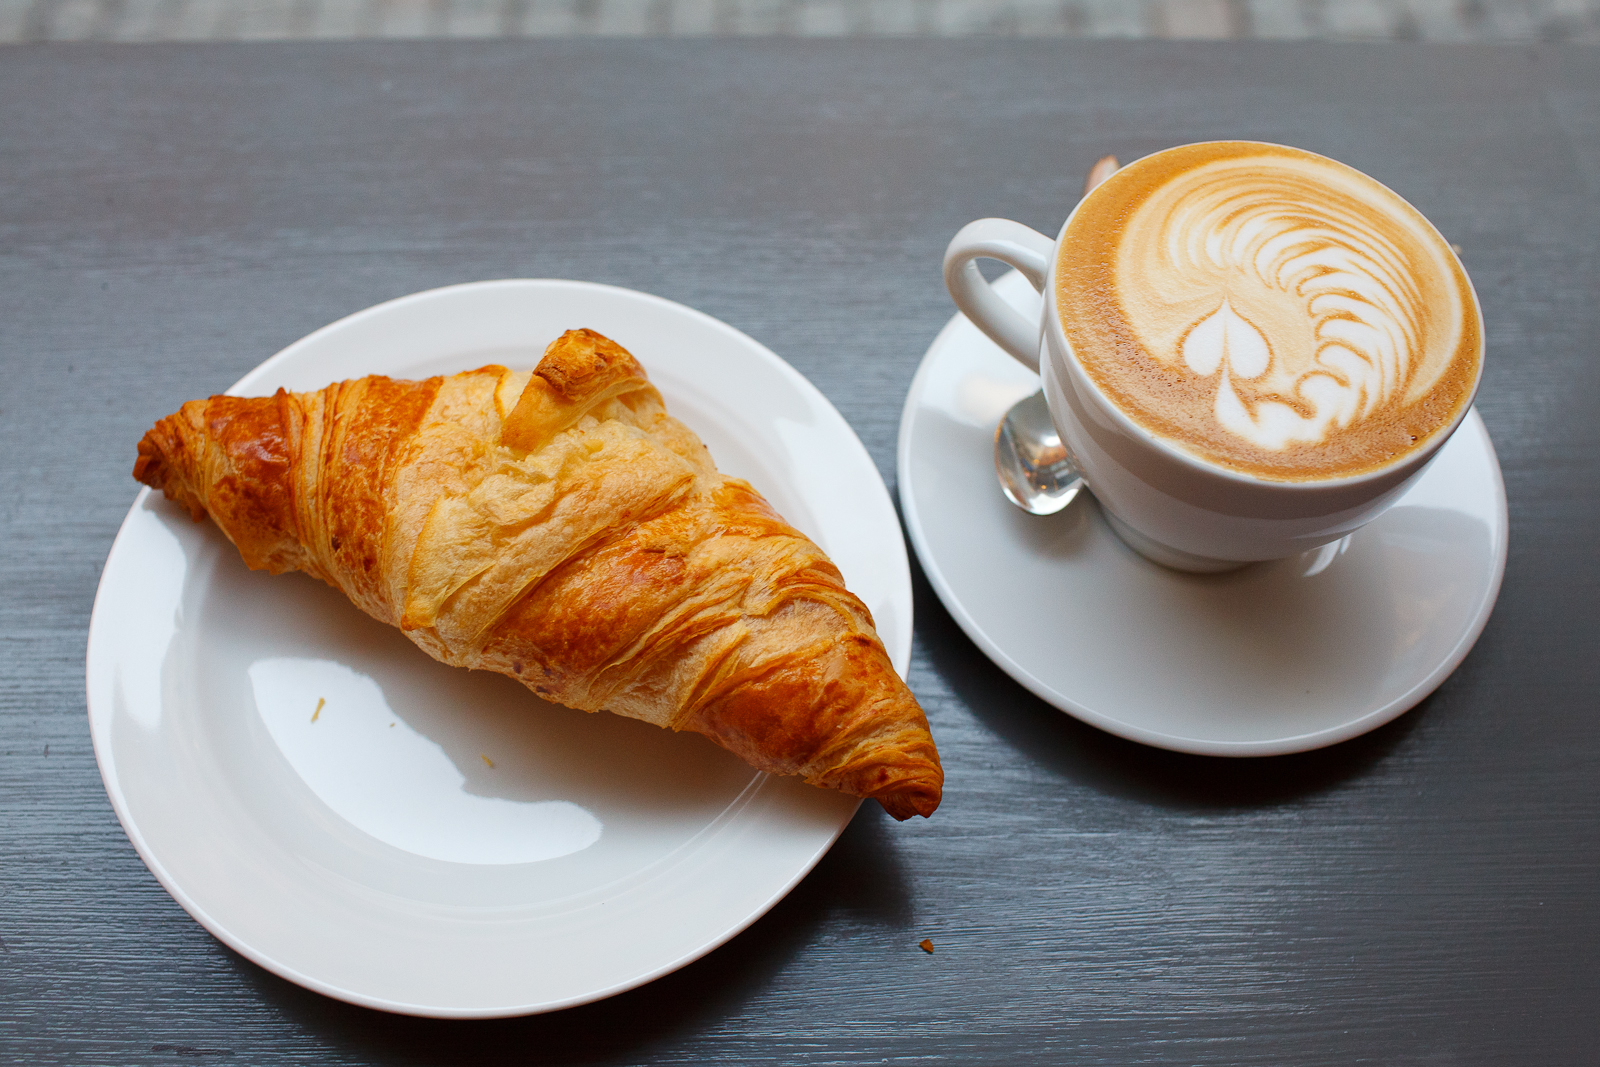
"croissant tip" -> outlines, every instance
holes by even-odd
[[[616,380],[631,377],[646,378],[645,373],[631,353],[610,338],[590,329],[576,329],[567,331],[549,345],[534,372],[564,398],[570,401],[581,401],[599,392]]]
[[[132,474],[134,479],[147,486],[158,489],[162,488],[165,480],[165,467],[159,447],[155,442],[151,433],[147,433],[138,444],[136,460]]]
[[[942,798],[938,790],[917,789],[913,790],[908,789],[875,797],[889,815],[898,821],[906,821],[914,815],[928,818],[938,809]]]

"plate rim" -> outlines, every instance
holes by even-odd
[[[1472,619],[1455,645],[1428,674],[1386,704],[1339,725],[1311,732],[1263,740],[1227,741],[1170,734],[1142,727],[1088,708],[1043,682],[1009,655],[978,624],[954,590],[927,543],[923,521],[915,499],[910,458],[911,437],[920,402],[938,357],[954,342],[954,335],[968,319],[958,311],[941,329],[922,356],[902,407],[896,450],[897,493],[908,535],[920,565],[939,599],[966,636],[1007,675],[1044,702],[1092,726],[1131,741],[1186,754],[1240,758],[1267,757],[1312,751],[1346,741],[1391,722],[1429,696],[1464,661],[1486,626],[1501,589],[1508,556],[1509,513],[1503,474],[1494,446],[1474,403],[1458,425],[1455,433],[1472,432],[1487,456],[1496,515],[1493,572],[1482,599],[1472,607]],[[1019,290],[1028,284],[1019,272],[1009,271],[994,284]]]
[[[410,1016],[450,1019],[511,1018],[551,1012],[602,1000],[647,984],[713,952],[762,918],[813,870],[847,828],[862,804],[859,798],[843,813],[826,840],[798,860],[794,873],[749,912],[698,946],[603,987],[534,1003],[480,1007],[446,1006],[407,1002],[367,993],[324,980],[282,961],[232,931],[183,888],[145,838],[120,783],[109,733],[114,709],[98,706],[97,678],[114,673],[116,658],[106,647],[111,640],[107,586],[113,563],[126,548],[134,520],[154,491],[145,486],[137,492],[114,537],[101,568],[89,621],[84,670],[87,713],[96,764],[113,811],[136,853],[164,890],[209,934],[256,965],[302,987],[350,1004]],[[696,308],[651,293],[598,282],[557,278],[503,278],[459,283],[405,294],[347,314],[290,343],[247,371],[223,395],[233,395],[286,362],[332,330],[423,301],[488,290],[579,289],[626,300],[639,300],[695,320],[723,334],[782,375],[786,382],[831,415],[844,446],[855,455],[890,515],[894,513],[894,500],[869,452],[845,417],[814,383],[772,350],[739,329]],[[894,647],[887,649],[892,664],[903,678],[910,666],[914,606],[908,551],[896,521],[893,537],[885,537],[894,603],[903,622]],[[745,811],[767,785],[768,776],[736,802]]]

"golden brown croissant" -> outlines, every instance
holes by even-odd
[[[310,393],[191,401],[156,425],[139,444],[134,477],[217,524],[253,569],[305,571],[342,590],[369,615],[402,629],[418,646],[445,663],[506,673],[549,700],[588,711],[605,710],[709,737],[760,769],[877,800],[896,818],[932,814],[940,800],[943,774],[923,712],[891,666],[866,609],[819,548],[780,518],[746,482],[719,475],[699,438],[666,412],[660,395],[628,351],[594,332],[580,329],[556,340],[532,374],[496,366],[418,382],[368,376]]]

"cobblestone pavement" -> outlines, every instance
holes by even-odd
[[[1231,38],[1464,41],[1561,41],[1600,44],[1600,0],[0,0],[0,42],[91,39],[111,41],[563,36],[997,36],[1225,39]]]

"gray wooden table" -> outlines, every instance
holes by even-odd
[[[0,1062],[21,1064],[954,1063],[993,1064],[1575,1064],[1600,1058],[1600,723],[1595,692],[1600,625],[1600,56],[1578,49],[977,42],[570,42],[0,47]],[[944,806],[932,821],[897,826],[869,806],[791,897],[727,946],[682,971],[609,1001],[548,1016],[470,1025],[387,1016],[322,998],[260,970],[217,943],[167,896],[137,858],[110,810],[89,747],[82,678],[85,630],[100,567],[136,487],[127,475],[141,431],[183,399],[218,391],[281,346],[346,313],[416,289],[504,275],[581,277],[649,290],[724,318],[784,355],[838,404],[890,481],[899,408],[920,355],[951,311],[937,272],[943,244],[965,220],[995,213],[1053,230],[1094,160],[1215,136],[1286,141],[1342,158],[1393,185],[1462,246],[1488,321],[1489,363],[1480,405],[1504,465],[1512,517],[1511,557],[1499,606],[1475,651],[1434,696],[1383,730],[1318,754],[1249,762],[1183,757],[1119,741],[1065,717],[1018,688],[966,641],[918,575],[912,686],[928,710],[950,774]]]

